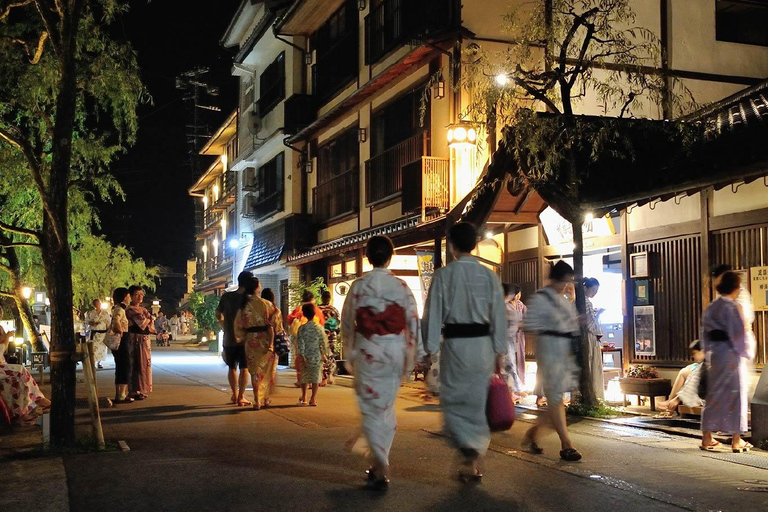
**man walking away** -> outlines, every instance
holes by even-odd
[[[567,286],[574,282],[574,269],[563,261],[558,261],[550,270],[550,280],[547,286],[535,293],[528,303],[528,311],[524,323],[527,340],[533,339],[536,347],[536,356],[538,368],[537,377],[541,379],[540,384],[548,402],[548,416],[561,441],[560,457],[567,461],[578,461],[583,457],[572,445],[567,430],[565,410],[563,402],[564,394],[577,388],[579,371],[573,348],[573,342],[581,337],[577,310],[564,296]],[[537,422],[525,435],[523,444],[529,447],[532,453],[539,454],[544,451],[537,444],[540,429],[547,416],[540,415]]]
[[[485,412],[490,379],[494,371],[500,373],[508,348],[506,330],[506,311],[501,284],[494,272],[480,264],[478,260],[470,254],[477,244],[476,229],[469,223],[458,223],[449,230],[449,241],[456,261],[436,271],[429,291],[422,321],[422,335],[427,354],[440,353],[440,399],[446,427],[463,456],[463,463],[458,475],[463,482],[479,481],[481,477],[481,461],[488,449],[491,435]]]
[[[228,379],[232,391],[231,402],[239,406],[251,405],[251,402],[245,399],[244,394],[249,376],[244,344],[238,343],[235,336],[234,325],[235,318],[242,303],[245,290],[255,279],[251,272],[244,272],[239,273],[238,280],[238,289],[233,292],[227,292],[222,295],[216,311],[216,316],[223,331],[223,358],[228,367]],[[240,373],[238,378],[237,371],[239,367]]]

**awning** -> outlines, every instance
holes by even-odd
[[[246,270],[252,270],[278,262],[282,256],[285,245],[285,227],[282,223],[277,226],[272,226],[268,229],[260,232],[254,233],[254,239],[247,259],[244,268]]]

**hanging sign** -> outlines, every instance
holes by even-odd
[[[768,311],[768,266],[764,266],[760,267],[754,267],[750,268],[750,286],[754,308],[755,311]]]
[[[573,241],[573,232],[571,224],[557,213],[553,208],[547,207],[539,216],[542,225],[550,245],[556,245],[571,242]],[[614,235],[615,231],[610,216],[606,216],[589,220],[584,223],[582,227],[583,239]]]
[[[426,302],[428,293],[434,273],[434,255],[432,252],[424,251],[416,251],[419,275],[421,284],[422,296],[424,302]]]

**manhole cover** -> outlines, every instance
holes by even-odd
[[[709,454],[709,457],[755,468],[764,469],[768,469],[768,457],[750,454],[719,453]]]

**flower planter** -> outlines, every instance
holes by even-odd
[[[660,396],[668,398],[671,391],[671,382],[669,379],[657,378],[646,379],[628,377],[619,379],[621,391],[624,395],[624,405],[628,405],[626,395],[636,395],[639,397],[646,396],[650,398],[651,404],[651,411],[656,411],[655,404],[655,397]]]

